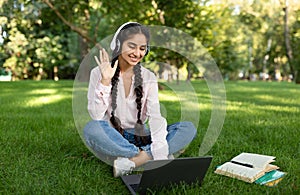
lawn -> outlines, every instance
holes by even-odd
[[[72,97],[73,81],[44,81],[40,82],[28,81],[20,82],[0,82],[1,91],[0,96],[1,109],[0,116],[0,179],[0,194],[129,194],[120,178],[112,178],[112,167],[104,163],[94,156],[84,145],[76,127],[73,116]],[[231,81],[225,82],[226,92],[226,116],[222,130],[216,142],[207,154],[213,156],[213,160],[202,186],[193,185],[189,186],[183,185],[159,192],[156,194],[300,194],[300,146],[299,142],[300,134],[300,86],[292,83]],[[250,152],[276,156],[275,164],[288,174],[277,186],[272,188],[243,182],[238,180],[218,175],[213,173],[215,167],[229,160],[241,152]],[[209,124],[211,112],[211,103],[210,94],[205,81],[194,81],[193,85],[199,99],[200,119],[198,126],[198,137],[187,149],[183,156],[197,156],[202,139]],[[159,92],[164,114],[169,122],[175,122],[180,120],[179,112],[180,106],[176,98],[172,99],[174,93],[173,88],[185,89],[184,83],[178,86],[174,84],[165,84],[165,89]]]

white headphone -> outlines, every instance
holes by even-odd
[[[127,22],[120,26],[114,35],[114,36],[111,42],[110,47],[113,52],[116,48],[117,46],[119,51],[121,44],[120,46],[120,42],[121,41],[117,40],[117,37],[120,32],[123,28],[125,26],[129,24],[140,24],[136,22]]]

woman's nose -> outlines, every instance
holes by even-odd
[[[143,51],[139,48],[135,48],[134,50],[134,54],[137,56],[139,56],[143,55]]]

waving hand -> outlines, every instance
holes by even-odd
[[[118,59],[115,63],[112,69],[111,64],[109,61],[109,56],[105,49],[101,49],[100,51],[99,49],[99,58],[96,56],[94,56],[94,58],[100,69],[101,74],[102,78],[101,82],[105,85],[109,85],[111,80],[114,75],[118,64]]]

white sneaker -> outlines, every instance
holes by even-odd
[[[122,175],[128,174],[128,173],[132,172],[132,171],[135,167],[135,163],[127,158],[122,157],[118,157],[115,161],[114,159],[113,171],[114,177],[118,177]]]

